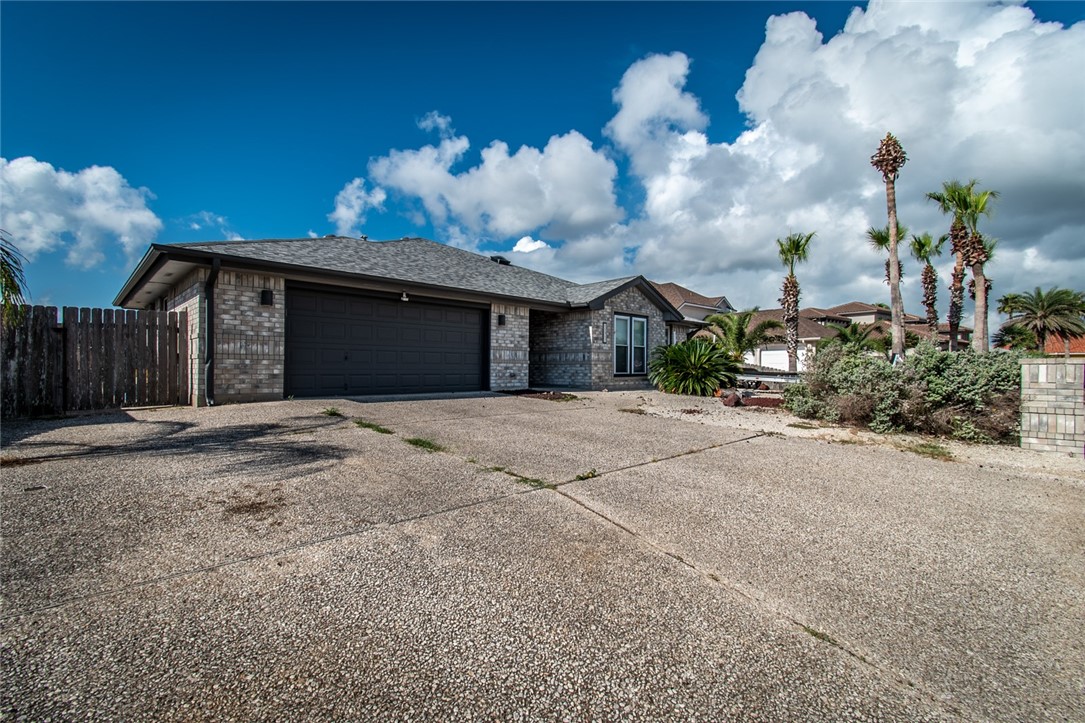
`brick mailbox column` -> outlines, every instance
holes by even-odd
[[[1085,458],[1085,362],[1044,358],[1022,359],[1021,394],[1021,420],[1020,447],[1027,449],[1068,454],[1074,457]]]

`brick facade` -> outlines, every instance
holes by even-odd
[[[651,387],[646,376],[615,376],[614,371],[613,328],[615,314],[626,314],[647,317],[647,358],[650,359],[653,349],[666,343],[666,327],[662,311],[637,288],[629,288],[607,299],[603,309],[592,311],[593,341],[592,345],[591,388],[596,390],[607,389],[642,389]],[[599,334],[603,329],[605,323],[607,333]]]
[[[222,270],[218,276],[215,293],[216,318],[215,337],[215,389],[217,402],[263,401],[283,398],[285,347],[285,279],[279,276]],[[260,303],[262,290],[272,290],[273,304],[265,307]]]
[[[1076,457],[1085,457],[1085,362],[1038,358],[1022,359],[1021,404],[1021,448],[1064,453]]]
[[[529,385],[529,353],[530,313],[528,307],[508,304],[492,304],[490,315],[490,390],[497,391],[526,389]],[[499,323],[503,315],[504,325]]]
[[[166,308],[170,311],[186,311],[188,319],[189,401],[193,406],[203,406],[204,389],[205,339],[203,334],[206,306],[203,294],[204,284],[209,273],[207,269],[195,269],[171,289],[166,301]]]
[[[607,389],[642,389],[650,386],[646,376],[619,376],[614,373],[613,327],[615,313],[647,317],[648,321],[647,356],[655,348],[667,342],[667,329],[661,310],[638,289],[630,288],[606,300],[602,309],[565,312],[545,312],[535,311],[531,313],[530,336],[531,353],[530,378],[532,386],[551,386],[598,390]]]
[[[284,279],[278,276],[225,271],[220,271],[215,286],[215,402],[220,403],[283,399],[285,321]],[[198,407],[206,404],[206,386],[205,365],[208,359],[205,335],[207,307],[204,291],[209,269],[196,269],[172,288],[167,300],[167,309],[171,311],[187,311],[189,321],[190,403]],[[260,291],[270,289],[274,296],[273,306],[260,306]]]
[[[587,389],[633,389],[649,387],[646,376],[618,376],[614,374],[613,330],[615,313],[643,316],[648,319],[648,354],[668,340],[662,313],[639,289],[630,288],[608,299],[602,309],[561,312],[532,311],[525,305],[493,303],[490,310],[489,387],[494,391],[554,386]],[[281,276],[225,270],[219,272],[215,287],[215,402],[223,403],[282,399],[284,390],[285,336],[285,279]],[[168,310],[187,310],[189,319],[191,403],[198,406],[205,404],[206,324],[207,305],[203,290],[210,270],[197,268],[172,288],[166,303]],[[273,305],[261,306],[260,296],[263,289],[273,292]]]
[[[568,312],[549,312],[531,311],[530,336],[530,382],[532,387],[565,387],[586,389],[591,388],[591,347],[588,328],[591,318],[591,312],[587,310]]]

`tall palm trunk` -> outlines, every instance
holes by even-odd
[[[955,219],[950,228],[951,251],[955,256],[955,263],[951,278],[949,309],[947,319],[949,330],[949,351],[958,351],[958,336],[963,307],[964,293],[965,264],[964,259],[965,244],[967,240],[967,230],[961,220]]]
[[[973,275],[975,311],[975,328],[972,340],[972,349],[976,352],[982,353],[989,351],[987,300],[988,302],[988,282],[985,276],[984,266],[989,257],[988,251],[983,238],[980,234],[974,232],[969,236],[965,257]]]
[[[798,316],[800,292],[798,281],[792,273],[785,278],[782,290],[782,296],[780,300],[786,329],[786,341],[788,357],[789,372],[797,372],[798,322]]]
[[[892,354],[896,357],[903,357],[905,349],[905,334],[903,321],[904,309],[900,291],[901,271],[898,248],[898,228],[895,191],[895,181],[891,176],[886,182],[886,191],[889,222],[889,253],[891,308]]]
[[[987,280],[985,276],[983,263],[972,264],[972,273],[975,283],[975,328],[972,340],[972,350],[978,352],[985,352],[989,351],[987,302],[988,298],[987,287]]]
[[[924,303],[926,310],[926,319],[932,342],[937,344],[939,324],[936,305],[937,301],[937,270],[928,262],[924,267],[922,274],[922,283],[924,295]]]

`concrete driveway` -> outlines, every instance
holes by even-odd
[[[375,403],[340,400],[295,401],[201,409],[163,409],[4,425],[2,469],[2,708],[8,719],[240,720],[489,719],[516,720],[1085,719],[1085,487],[1080,476],[1029,472],[997,465],[939,461],[883,446],[842,445],[633,413],[641,397],[598,393],[570,402],[502,397]],[[445,447],[436,453],[407,443],[413,437]],[[358,427],[354,419],[385,427],[389,434]]]

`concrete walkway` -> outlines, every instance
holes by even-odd
[[[627,397],[597,394],[566,403],[503,396],[394,402],[296,401],[202,409],[164,409],[3,426],[0,710],[11,719],[244,720],[481,719],[711,720],[730,719],[1084,719],[1085,710],[1085,487],[1079,479],[930,459],[890,448],[825,443],[636,414]],[[435,453],[406,442],[420,439],[445,447]]]

